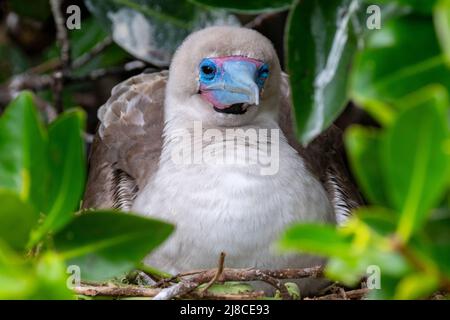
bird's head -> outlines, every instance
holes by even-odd
[[[169,76],[169,81],[166,94],[166,117],[171,120],[175,117],[190,121],[202,121],[205,125],[216,126],[239,126],[250,124],[258,117],[267,117],[276,118],[280,86],[281,68],[275,51],[269,40],[259,33],[250,29],[234,27],[210,27],[194,33],[187,38],[177,51],[172,61]]]

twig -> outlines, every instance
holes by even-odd
[[[319,266],[315,267],[298,269],[281,269],[277,270],[259,269],[234,269],[224,268],[221,277],[221,281],[265,281],[261,278],[267,276],[277,279],[290,279],[313,278],[319,278],[323,276],[323,267]],[[192,282],[204,283],[208,282],[215,276],[215,269],[212,269],[196,274],[189,278]]]
[[[220,280],[225,282],[228,281],[260,281],[268,283],[278,289],[283,299],[292,299],[287,289],[282,282],[278,281],[278,279],[318,278],[323,276],[323,267],[319,266],[317,267],[299,269],[282,269],[278,270],[258,269],[235,269],[223,268],[220,274]],[[209,269],[207,270],[199,270],[177,275],[169,279],[169,281],[160,281],[155,286],[165,285],[176,280],[180,280],[180,283],[168,288],[165,294],[165,297],[175,297],[173,293],[185,292],[191,290],[191,286],[198,286],[205,283],[212,284],[219,278],[218,273],[218,269]],[[206,290],[201,291],[206,293]]]
[[[413,250],[406,245],[398,236],[393,236],[391,239],[391,244],[394,250],[398,252],[413,266],[418,270],[422,272],[427,273],[429,268],[416,254]],[[450,279],[445,275],[439,272],[440,287],[445,290],[450,291]]]
[[[328,295],[311,298],[305,298],[305,300],[348,300],[353,299],[351,300],[357,299],[361,299],[366,296],[370,289],[364,288],[363,289],[359,289],[347,291],[336,293],[330,294]]]
[[[252,20],[244,25],[244,27],[248,28],[253,29],[260,27],[265,21],[274,17],[278,15],[281,12],[270,12],[268,13],[264,13],[257,16]]]
[[[281,296],[283,300],[291,300],[291,297],[286,287],[282,282],[277,279],[270,276],[265,273],[261,273],[259,276],[260,280],[269,284],[280,291]]]
[[[61,62],[63,71],[69,70],[70,66],[70,43],[68,38],[68,34],[67,30],[65,26],[65,20],[63,16],[62,9],[62,0],[50,0],[51,7],[53,16],[55,21],[55,25],[57,30],[57,40],[60,46],[61,54]]]
[[[118,75],[126,75],[137,72],[141,72],[147,69],[147,64],[139,60],[136,60],[129,62],[122,66],[113,67],[104,69],[98,69],[93,71],[86,75],[80,76],[67,76],[64,81],[72,83],[76,82],[95,81],[99,79],[107,76]],[[151,70],[154,71],[160,71],[159,70]]]
[[[223,267],[224,264],[225,254],[221,253],[219,260],[218,268],[212,269],[190,271],[170,278],[170,281],[161,281],[153,287],[127,286],[118,287],[109,285],[104,285],[84,284],[74,289],[75,293],[86,296],[153,297],[158,300],[165,300],[182,297],[212,299],[253,299],[264,296],[263,292],[255,292],[236,295],[227,294],[223,295],[211,293],[206,290],[216,281],[262,281],[270,284],[279,290],[283,299],[291,299],[288,290],[280,280],[285,279],[315,278],[322,277],[324,268],[320,266],[300,269],[282,269],[278,270],[258,269],[232,269]],[[162,288],[156,287],[176,280],[180,282],[167,288]],[[201,284],[207,284],[206,289],[196,290]],[[347,293],[349,298],[353,297],[352,293]]]
[[[55,106],[58,112],[63,112],[63,107],[62,94],[64,83],[64,78],[70,71],[70,43],[68,37],[68,33],[64,22],[64,18],[61,10],[62,0],[50,0],[51,7],[57,31],[57,40],[59,44],[60,48],[61,65],[59,70],[54,73],[53,76],[54,82],[53,80],[52,87],[54,96]]]
[[[213,278],[210,280],[204,288],[202,292],[206,292],[219,278],[222,275],[224,267],[224,262],[226,254],[223,252],[222,251],[219,257],[219,258],[217,271]]]
[[[111,36],[106,36],[102,41],[98,43],[89,51],[78,58],[74,61],[73,62],[71,68],[73,69],[77,69],[81,67],[90,61],[95,57],[101,53],[107,48],[111,45],[113,44],[113,40]]]
[[[129,296],[135,297],[139,296],[144,297],[153,297],[157,295],[161,290],[147,287],[129,286],[117,287],[119,286],[79,286],[74,288],[73,290],[76,294],[88,296],[113,296],[118,297],[122,296],[131,297]]]
[[[146,287],[130,286],[125,286],[121,287],[115,286],[94,286],[90,285],[88,286],[83,286],[75,287],[73,290],[75,294],[93,297],[97,296],[114,297],[142,297],[151,298],[155,297],[164,290]],[[260,291],[256,291],[247,293],[235,294],[223,294],[201,293],[197,291],[193,291],[184,296],[187,298],[221,300],[252,300],[264,297],[264,292]]]
[[[161,290],[154,298],[154,300],[170,300],[178,296],[182,296],[187,294],[193,290],[198,287],[199,284],[194,282],[188,281],[182,281],[172,286]]]

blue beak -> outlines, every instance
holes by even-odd
[[[235,104],[259,105],[260,93],[265,77],[261,83],[259,78],[260,74],[260,69],[256,63],[245,58],[237,57],[225,57],[227,58],[204,59],[200,66],[200,89],[202,96],[219,109],[224,109]]]

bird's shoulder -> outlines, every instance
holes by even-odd
[[[108,100],[98,111],[99,124],[97,133],[91,148],[89,163],[90,168],[83,207],[115,207],[123,209],[132,201],[136,192],[148,178],[156,171],[162,147],[162,135],[164,120],[164,98],[168,75],[167,71],[148,74],[144,73],[130,78],[114,87]]]

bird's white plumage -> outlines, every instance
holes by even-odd
[[[272,268],[309,266],[319,261],[295,255],[282,255],[274,249],[273,245],[286,227],[294,222],[311,220],[334,223],[333,209],[321,184],[306,170],[302,159],[294,149],[290,147],[285,138],[281,136],[279,170],[277,174],[264,176],[260,174],[260,165],[222,165],[206,164],[176,165],[172,160],[172,149],[179,147],[175,139],[170,138],[180,130],[183,122],[171,121],[165,125],[165,146],[162,152],[159,170],[154,177],[139,194],[132,210],[176,223],[176,233],[164,244],[146,259],[147,264],[176,273],[182,271],[215,266],[218,255],[222,251],[227,252],[227,265],[235,267],[259,267]],[[257,118],[253,123],[252,128],[279,128],[275,120]],[[237,140],[238,155],[240,148],[245,149],[245,136]]]

